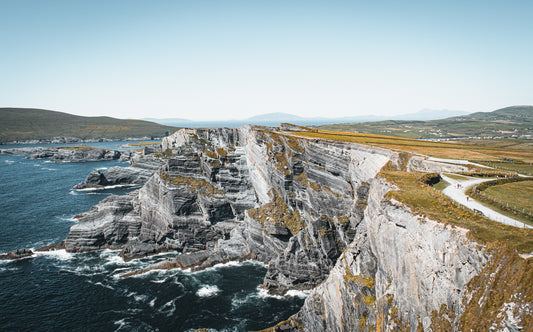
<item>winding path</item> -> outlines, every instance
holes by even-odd
[[[489,181],[495,180],[495,178],[481,178],[483,179],[475,178],[470,178],[470,180],[459,180],[453,179],[441,173],[441,177],[451,185],[443,189],[443,194],[462,205],[470,209],[481,211],[484,215],[486,217],[492,220],[511,226],[523,228],[533,228],[533,227],[522,222],[506,216],[495,211],[468,197],[465,193],[467,187]]]

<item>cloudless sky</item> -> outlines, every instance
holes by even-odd
[[[172,1],[102,0],[0,0],[0,107],[27,107],[42,108],[89,116],[106,115],[122,118],[187,118],[197,120],[237,119],[268,112],[285,112],[303,116],[323,116],[390,115],[416,112],[424,108],[475,111],[489,111],[512,105],[533,104],[533,1],[450,0],[446,1],[371,1],[209,0]]]

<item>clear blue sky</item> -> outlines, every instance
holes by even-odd
[[[51,109],[82,115],[106,115],[123,118],[170,117],[210,120],[241,118],[268,112],[285,112],[305,116],[389,115],[416,112],[423,108],[474,111],[490,111],[510,105],[533,104],[533,1],[452,0],[448,1],[275,1],[191,0],[187,1],[84,0],[0,0],[0,107],[30,107]]]

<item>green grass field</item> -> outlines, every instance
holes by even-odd
[[[494,204],[484,203],[494,209],[513,218],[523,221],[530,224],[533,224],[533,219],[520,216],[522,215],[517,215],[511,212],[500,209],[500,204],[503,204],[504,206],[512,211],[518,211],[533,216],[533,180],[528,181],[523,181],[491,186],[486,189],[481,194],[497,203]]]

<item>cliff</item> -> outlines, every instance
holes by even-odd
[[[510,261],[520,266],[531,263],[510,252],[507,257],[469,235],[469,229],[452,225],[422,214],[390,194],[397,187],[383,175],[383,170],[423,171],[466,170],[465,166],[445,164],[374,146],[299,137],[286,126],[284,131],[271,128],[246,126],[239,128],[183,129],[163,139],[160,157],[163,166],[148,179],[143,187],[125,196],[111,196],[79,217],[79,222],[73,226],[65,242],[66,249],[73,252],[119,247],[125,260],[163,251],[179,251],[177,256],[150,268],[185,268],[200,269],[222,262],[252,258],[269,264],[262,287],[273,293],[282,294],[291,289],[312,290],[300,312],[271,330],[343,331],[364,330],[440,330],[461,330],[468,325],[467,317],[485,314],[486,310],[476,311],[471,303],[482,286],[471,286],[485,274],[488,278],[502,269],[487,274],[485,269]],[[499,314],[488,318],[495,328],[519,329],[530,324],[530,289],[522,292],[509,290],[497,309]],[[490,292],[498,283],[484,282],[483,286]],[[529,269],[523,268],[524,278],[529,278]]]

